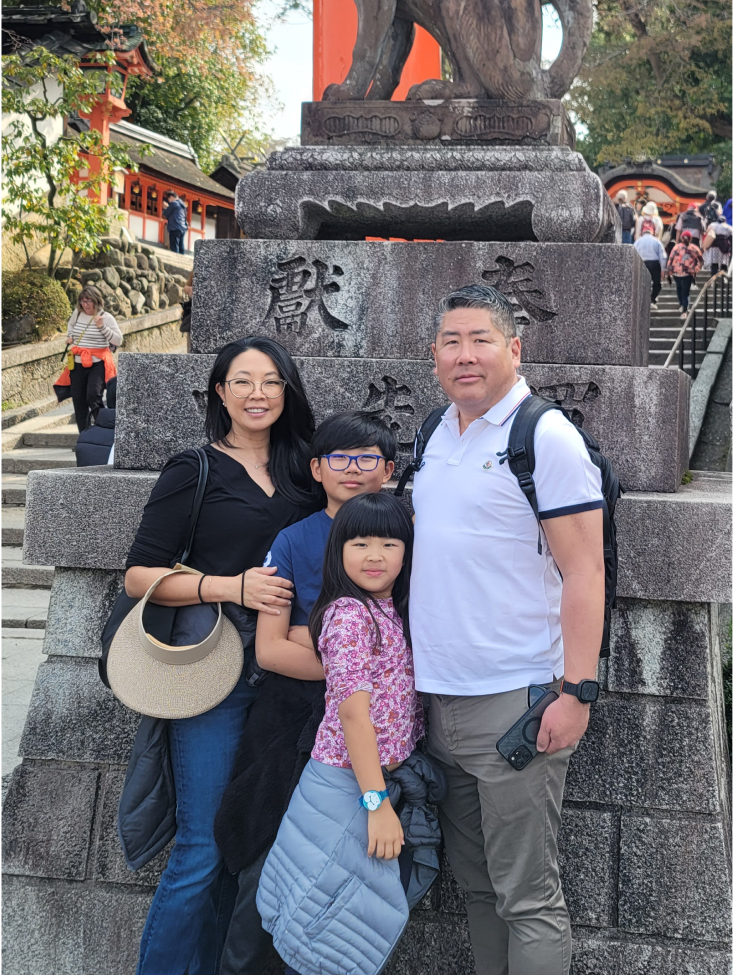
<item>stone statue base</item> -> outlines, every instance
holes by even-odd
[[[534,100],[433,99],[410,101],[325,101],[302,104],[301,145],[363,145],[543,145],[575,147],[575,130],[562,102],[556,99]]]

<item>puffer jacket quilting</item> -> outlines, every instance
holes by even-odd
[[[361,793],[353,770],[333,767],[311,760],[305,769],[262,872],[256,903],[266,930],[271,933],[280,956],[302,975],[376,975],[383,969],[409,918],[409,908],[400,879],[398,862],[367,857],[368,813],[358,804]]]

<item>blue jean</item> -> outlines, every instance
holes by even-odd
[[[686,311],[688,310],[689,296],[694,277],[688,275],[682,276],[675,276],[675,283],[679,305]]]
[[[185,251],[184,244],[185,231],[181,230],[169,230],[169,249],[173,252],[184,254]]]
[[[622,243],[627,244],[633,244],[633,231],[622,230]]]
[[[189,975],[215,975],[219,960],[218,955],[226,930],[216,932],[221,906],[227,899],[233,907],[233,892],[227,894],[229,876],[224,876],[223,860],[214,838],[214,819],[229,781],[249,710],[259,691],[248,685],[243,675],[231,694],[215,708],[194,718],[171,721],[169,732],[177,802],[177,830],[174,847],[153,900],[142,936],[137,975],[184,975],[191,966]]]

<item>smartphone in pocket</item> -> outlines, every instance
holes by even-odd
[[[559,697],[556,691],[531,684],[528,690],[529,708],[497,742],[496,747],[500,755],[517,771],[523,770],[537,754],[536,742],[544,712],[549,705]]]

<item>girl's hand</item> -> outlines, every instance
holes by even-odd
[[[276,607],[290,607],[293,594],[292,591],[293,585],[291,581],[276,576],[277,567],[255,567],[247,571],[244,576],[244,595],[243,606],[271,615],[280,615],[280,610]]]
[[[368,834],[369,840],[367,853],[369,857],[374,855],[387,860],[396,859],[399,855],[404,844],[404,833],[399,819],[392,807],[388,799],[383,801],[377,810],[368,812]]]

